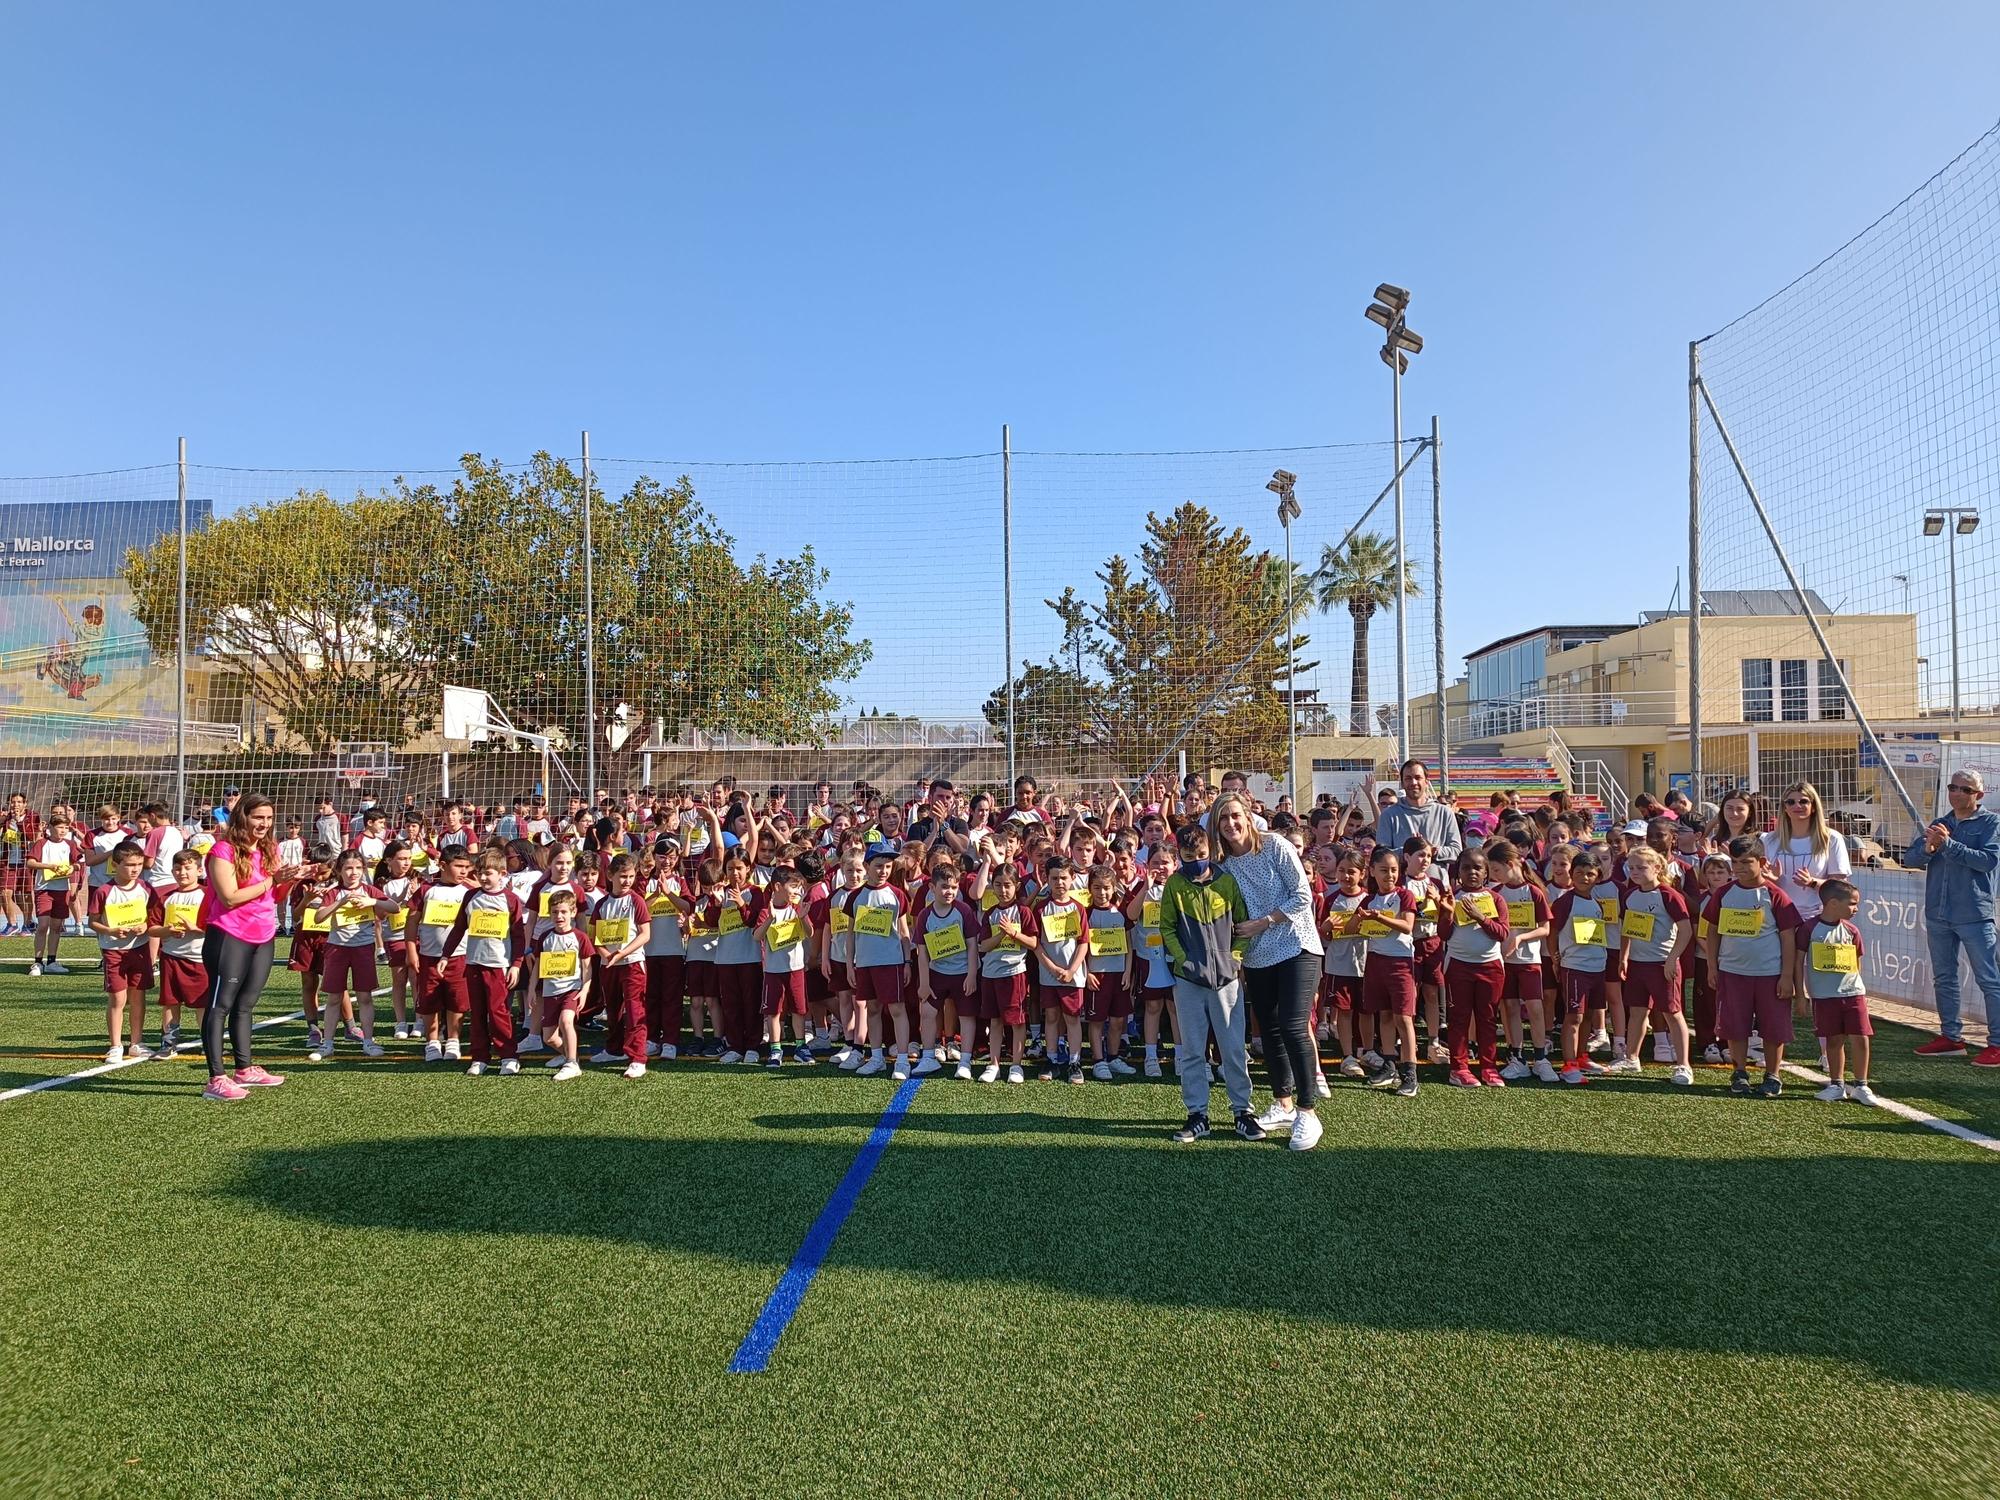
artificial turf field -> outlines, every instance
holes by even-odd
[[[1780,1101],[1731,1100],[1717,1070],[1674,1092],[1660,1071],[1575,1092],[1426,1090],[1413,1102],[1337,1086],[1320,1150],[1164,1139],[1181,1114],[1173,1078],[1080,1087],[925,1081],[763,1374],[730,1374],[730,1357],[893,1095],[893,1083],[789,1066],[781,1075],[674,1062],[631,1084],[604,1069],[556,1087],[540,1071],[473,1081],[396,1043],[385,1060],[305,1064],[300,1024],[261,1031],[259,1055],[291,1081],[226,1108],[200,1102],[198,1060],[146,1063],[0,1105],[0,1493],[215,1495],[1629,1495],[1992,1496],[2000,1492],[2000,1159],[1884,1113],[1818,1103],[1798,1084]],[[97,974],[27,980],[18,941],[1,948],[0,1091],[95,1063],[104,1048]],[[1914,1034],[1882,1026],[1878,1087],[1891,1097],[2000,1134],[2000,1077],[1907,1058]],[[279,975],[266,1013],[296,1009],[295,978]]]

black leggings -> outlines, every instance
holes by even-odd
[[[1318,984],[1322,956],[1303,952],[1265,967],[1247,967],[1243,970],[1248,1002],[1258,1022],[1273,1095],[1280,1097],[1295,1096],[1299,1108],[1309,1108],[1315,1103],[1319,1061],[1316,1044],[1310,1029],[1311,1006]]]
[[[222,1055],[223,1029],[227,1018],[236,1068],[250,1067],[253,1015],[273,962],[274,940],[253,944],[211,926],[203,938],[203,961],[211,983],[202,1020],[203,1047],[210,1077],[223,1074]]]

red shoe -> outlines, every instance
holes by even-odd
[[[1940,1036],[1914,1049],[1914,1055],[1923,1058],[1952,1058],[1965,1056],[1970,1050],[1964,1042],[1946,1037]]]
[[[1448,1075],[1447,1082],[1451,1086],[1463,1088],[1477,1088],[1482,1086],[1480,1080],[1466,1067],[1454,1067]]]
[[[1506,1084],[1499,1070],[1495,1066],[1485,1065],[1479,1068],[1477,1074],[1478,1081],[1482,1087],[1499,1089],[1505,1088]]]
[[[2000,1068],[2000,1045],[1990,1045],[1969,1058],[1973,1067],[1989,1068]]]

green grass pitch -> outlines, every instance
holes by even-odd
[[[0,1105],[0,1495],[613,1496],[1989,1496],[2000,1493],[2000,1159],[1884,1113],[1820,1104],[1801,1086],[1777,1102],[1729,1100],[1715,1070],[1675,1092],[1659,1072],[1574,1093],[1426,1091],[1414,1102],[1337,1087],[1315,1154],[1218,1138],[1191,1148],[1164,1139],[1180,1112],[1173,1079],[1068,1088],[926,1081],[764,1374],[728,1373],[735,1348],[892,1095],[889,1080],[669,1063],[635,1085],[604,1071],[558,1087],[542,1076],[470,1080],[392,1043],[389,1059],[308,1065],[294,1022],[260,1033],[260,1055],[292,1081],[230,1107],[200,1103],[198,1062],[147,1063]],[[28,981],[10,942],[0,972],[0,1090],[93,1064],[104,1048],[97,974]],[[1883,1092],[1981,1130],[2000,1131],[2000,1078],[1908,1059],[1911,1033],[1881,1027]],[[283,974],[266,997],[270,1015],[296,1008],[296,983]]]

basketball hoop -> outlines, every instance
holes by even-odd
[[[365,767],[341,768],[337,773],[340,780],[346,784],[351,791],[359,788],[369,777],[369,772]]]

